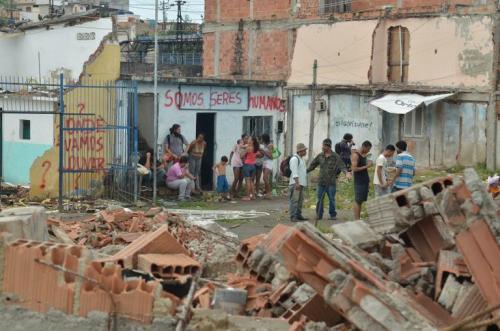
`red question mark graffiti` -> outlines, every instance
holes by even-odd
[[[75,179],[74,189],[77,190],[78,190],[79,186],[79,181],[82,175],[81,173],[77,175]]]
[[[45,189],[46,185],[46,178],[45,178],[47,173],[51,167],[51,162],[47,160],[42,163],[42,168],[46,168],[44,172],[43,173],[42,178],[42,182],[40,186],[41,189]]]

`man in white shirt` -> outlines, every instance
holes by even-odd
[[[297,152],[289,159],[289,167],[291,172],[289,184],[289,214],[292,222],[305,221],[308,219],[302,216],[302,209],[304,197],[304,190],[307,185],[307,167],[303,158],[307,153],[307,148],[303,143],[299,143],[296,148]]]
[[[391,145],[387,145],[385,149],[381,155],[377,158],[376,163],[374,178],[373,182],[374,184],[375,197],[380,197],[386,195],[390,193],[390,184],[387,179],[387,169],[388,159],[393,157],[395,150],[395,146]]]

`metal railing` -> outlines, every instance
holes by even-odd
[[[2,177],[6,178],[4,171],[8,169],[14,176],[16,171],[15,166],[21,171],[37,174],[30,184],[43,195],[45,190],[48,196],[52,195],[56,185],[60,208],[64,199],[106,197],[119,200],[135,201],[138,195],[137,180],[138,130],[138,100],[136,83],[87,81],[76,84],[65,82],[62,73],[58,81],[37,79],[0,78],[0,118],[0,122],[6,121],[10,127],[6,132],[2,131],[1,160]],[[20,142],[15,148],[7,151],[3,145],[11,141]],[[43,157],[38,165],[39,169],[32,169],[31,163],[35,157]],[[57,179],[52,176],[46,176],[50,169],[57,169]],[[30,178],[30,174],[23,173],[17,178]],[[54,148],[54,153],[45,153]]]

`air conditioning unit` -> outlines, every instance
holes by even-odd
[[[327,102],[323,99],[318,99],[320,100],[316,100],[315,108],[317,112],[322,112],[327,110]]]

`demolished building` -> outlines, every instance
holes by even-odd
[[[367,220],[341,223],[332,226],[333,233],[323,233],[307,222],[293,226],[279,224],[268,233],[248,238],[239,244],[220,235],[191,225],[179,216],[167,213],[158,208],[146,212],[134,212],[121,209],[101,212],[80,222],[64,222],[50,218],[48,225],[34,229],[33,224],[45,221],[43,207],[28,211],[14,210],[0,214],[3,245],[1,257],[3,306],[18,306],[44,314],[54,310],[89,320],[96,311],[106,315],[115,326],[119,319],[133,321],[145,327],[153,327],[166,318],[172,331],[176,326],[196,330],[198,326],[189,325],[191,313],[225,310],[229,319],[246,316],[252,320],[281,321],[294,330],[491,330],[499,324],[500,293],[497,285],[500,279],[499,243],[500,231],[500,207],[490,196],[475,171],[467,168],[463,177],[449,176],[432,180],[369,202]],[[215,255],[223,256],[223,264],[236,263],[237,268],[208,274],[211,265],[219,263]],[[66,244],[46,241],[48,232]],[[217,245],[226,249],[221,253],[215,253]],[[276,330],[263,326],[261,330]]]

